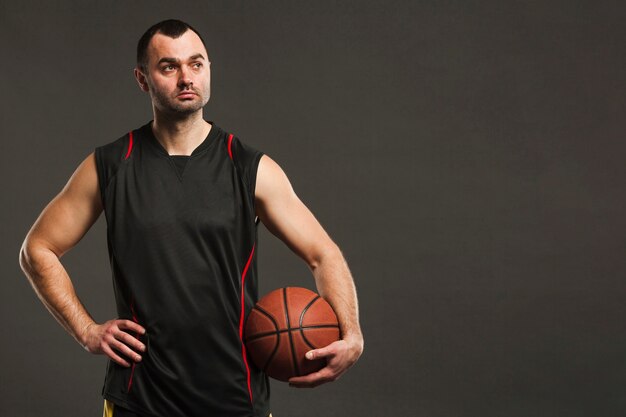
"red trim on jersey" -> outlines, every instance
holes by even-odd
[[[127,388],[127,392],[130,392],[131,387],[136,363],[137,362],[133,361],[132,364],[131,372]],[[132,298],[130,308],[132,313],[132,317],[134,322],[138,323],[138,321],[134,308],[134,298]],[[139,337],[139,333],[136,333],[135,337],[138,339]],[[132,145],[132,132],[131,134],[131,147]]]
[[[247,385],[251,403],[253,402],[251,386],[251,380],[249,367],[248,365],[245,347],[245,344],[243,340],[244,314],[245,311],[244,306],[244,288],[245,278],[254,253],[255,246],[254,244],[250,254],[241,277],[241,308],[239,328],[239,335],[241,340],[243,361],[245,365],[247,376]]]
[[[233,134],[229,134],[228,143],[228,152],[231,160],[233,159],[231,145],[233,138]]]
[[[129,159],[128,158],[131,153],[133,145],[133,133],[131,130],[129,133],[129,144],[127,153],[125,157],[125,159]]]

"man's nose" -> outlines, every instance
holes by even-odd
[[[179,80],[179,86],[187,86],[191,85],[193,81],[191,77],[190,71],[186,66],[182,66],[181,68]]]

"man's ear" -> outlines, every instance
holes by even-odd
[[[146,80],[146,76],[145,75],[139,67],[135,67],[134,70],[134,74],[139,86],[143,92],[149,92],[149,88],[148,84]]]

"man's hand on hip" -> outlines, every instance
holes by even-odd
[[[84,341],[83,346],[88,352],[96,354],[104,354],[120,365],[127,367],[131,366],[125,359],[117,354],[120,353],[129,358],[137,362],[141,361],[141,356],[136,352],[144,352],[146,348],[144,344],[127,331],[135,332],[138,336],[145,334],[145,329],[140,325],[130,320],[117,319],[107,321],[103,324],[91,323],[85,330],[83,339]]]

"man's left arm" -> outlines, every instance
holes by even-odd
[[[327,358],[327,367],[305,376],[290,378],[289,384],[296,387],[312,387],[338,379],[344,373],[356,362],[362,353],[364,344],[358,317],[358,304],[354,282],[346,262],[339,248],[332,240],[312,214],[295,193],[286,175],[277,163],[264,154],[259,163],[255,189],[255,197],[256,213],[269,231],[283,241],[290,249],[304,260],[311,270],[319,293],[333,308],[338,318],[342,339],[325,347],[307,352],[307,359]]]

